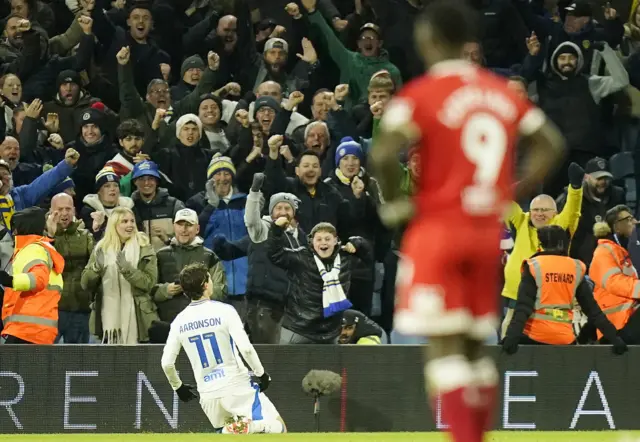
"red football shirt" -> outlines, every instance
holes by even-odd
[[[509,89],[505,80],[488,71],[461,60],[456,60],[435,64],[427,74],[407,84],[389,104],[381,122],[381,127],[389,130],[402,131],[418,144],[420,163],[419,187],[415,198],[418,218],[448,218],[447,223],[467,219],[478,220],[484,218],[495,222],[512,199],[511,186],[513,182],[514,148],[519,136],[533,133],[541,127],[545,119],[544,114],[527,100],[521,98]]]

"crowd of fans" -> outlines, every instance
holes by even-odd
[[[14,247],[13,214],[37,204],[47,211],[46,232],[64,261],[64,286],[58,308],[58,343],[163,343],[171,320],[188,305],[177,276],[188,263],[203,262],[210,268],[216,298],[235,306],[255,343],[411,343],[393,332],[394,283],[402,232],[388,230],[377,215],[384,198],[365,161],[387,103],[405,82],[424,72],[412,46],[412,22],[423,7],[421,0],[302,0],[290,3],[243,0],[167,1],[15,0],[3,3],[5,20],[0,47],[0,88],[4,118],[0,117],[0,210],[1,214],[0,265],[9,273]],[[565,134],[569,148],[566,162],[544,185],[544,195],[515,206],[505,225],[505,307],[504,335],[515,310],[522,261],[540,249],[535,229],[555,223],[573,235],[571,254],[589,266],[596,246],[593,223],[610,222],[610,232],[600,234],[625,248],[640,247],[634,231],[622,232],[606,211],[625,203],[635,210],[638,129],[640,73],[640,18],[635,5],[626,21],[609,3],[600,11],[587,1],[471,0],[483,22],[483,39],[466,44],[464,58],[507,78],[512,89],[536,102]],[[412,195],[420,178],[420,156],[414,148],[398,159],[404,193]]]

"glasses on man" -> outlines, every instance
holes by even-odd
[[[629,215],[629,216],[624,217],[617,220],[617,222],[627,222],[636,223],[635,217],[633,215]]]
[[[550,208],[531,208],[530,211],[534,213],[548,213],[554,211],[554,209]]]

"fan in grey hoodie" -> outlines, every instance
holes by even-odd
[[[249,308],[247,323],[253,343],[261,343],[278,344],[280,337],[280,332],[286,300],[292,289],[292,282],[287,272],[273,265],[267,255],[266,242],[269,231],[275,219],[285,216],[290,220],[293,227],[289,227],[285,233],[291,248],[302,247],[306,245],[306,239],[304,234],[296,224],[295,215],[300,200],[294,195],[289,193],[278,193],[271,196],[269,203],[269,215],[261,216],[264,200],[261,189],[265,176],[261,173],[256,173],[247,200],[245,211],[245,223],[251,242],[248,249],[249,269],[247,285],[247,293]]]

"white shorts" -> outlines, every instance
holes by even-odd
[[[203,410],[214,428],[217,429],[224,427],[228,420],[233,417],[245,417],[257,421],[265,419],[268,420],[274,420],[278,418],[279,414],[272,402],[268,399],[264,393],[260,393],[256,386],[250,390],[234,395],[229,395],[217,398],[213,398],[201,397],[200,403]]]

